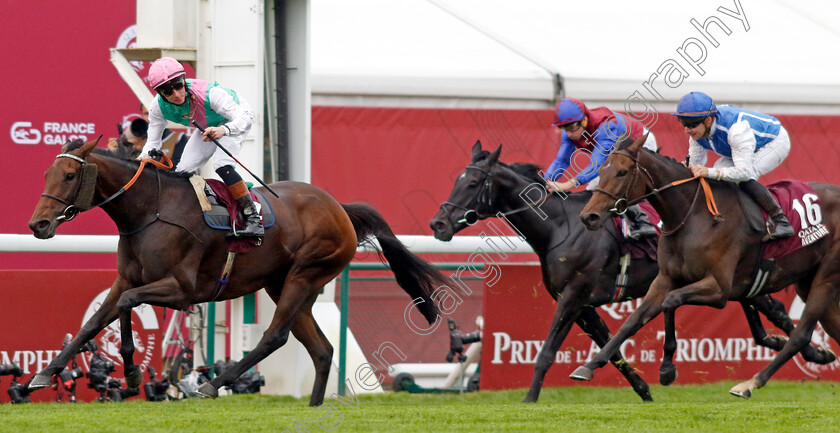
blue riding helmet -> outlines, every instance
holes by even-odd
[[[552,126],[560,126],[571,123],[581,121],[585,118],[586,107],[580,100],[573,98],[564,98],[559,101],[557,111],[556,119]]]
[[[716,106],[711,97],[701,92],[690,92],[682,97],[679,102],[677,107],[677,111],[670,114],[682,117],[705,117],[718,112]]]

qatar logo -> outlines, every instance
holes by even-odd
[[[805,361],[800,353],[793,358],[795,363],[803,373],[805,373],[809,378],[818,379],[822,377],[825,373],[834,371],[840,369],[840,358],[826,365],[821,365]],[[814,345],[827,350],[831,350],[835,353],[838,353],[832,350],[830,343],[830,337],[818,321],[812,335],[811,341]],[[805,306],[803,301],[797,295],[793,301],[790,308],[790,317],[794,322],[798,322],[802,315]]]
[[[41,140],[41,132],[37,129],[32,127],[31,122],[20,121],[13,123],[10,132],[12,141],[17,144],[38,144]]]
[[[157,343],[155,331],[160,329],[158,319],[152,306],[144,304],[134,308],[132,312],[132,330],[135,347],[134,361],[143,371],[147,369],[152,360]],[[99,348],[99,353],[116,366],[123,365],[122,358],[119,352],[121,341],[120,321],[119,318],[104,328],[97,341]],[[82,327],[101,306],[110,291],[109,287],[97,295],[89,305],[82,320]],[[93,354],[87,354],[82,357],[85,368],[89,371],[89,359]]]

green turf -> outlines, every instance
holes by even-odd
[[[362,432],[594,432],[601,431],[646,432],[781,432],[840,431],[840,416],[836,383],[775,381],[756,391],[750,401],[730,396],[727,392],[734,382],[690,386],[652,387],[653,403],[644,403],[628,388],[573,387],[545,389],[538,404],[520,404],[526,391],[483,392],[460,395],[426,395],[399,393],[359,396],[355,407],[328,399],[336,408],[330,416],[322,409],[323,424],[339,433]],[[121,403],[105,403],[0,405],[0,432],[276,432],[325,432],[316,422],[317,409],[307,407],[308,399],[254,395],[238,395],[216,399],[153,403],[137,400]],[[308,419],[313,420],[307,427],[300,427]]]

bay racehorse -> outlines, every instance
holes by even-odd
[[[615,281],[620,269],[620,246],[616,231],[611,227],[588,232],[578,217],[592,193],[588,191],[570,194],[564,199],[559,194],[546,194],[545,182],[535,165],[523,163],[506,164],[499,161],[501,146],[490,154],[477,142],[472,149],[472,160],[456,180],[449,197],[431,221],[430,225],[437,239],[448,241],[457,232],[487,217],[501,217],[509,221],[525,238],[539,258],[545,288],[558,303],[547,337],[536,360],[534,376],[524,402],[536,402],[545,377],[562,343],[575,322],[601,347],[610,339],[609,329],[595,309],[601,305],[643,297],[658,271],[657,262],[646,258],[633,259],[629,269],[629,284],[621,293],[617,293]],[[768,296],[761,296],[744,302],[743,306],[756,342],[760,345],[779,350],[785,342],[783,338],[766,334],[757,313],[762,312],[779,328],[789,332],[794,326],[785,312],[782,303]],[[643,400],[651,400],[648,385],[617,351],[609,359]],[[833,361],[811,346],[807,346],[802,355],[814,362],[825,363]]]
[[[717,208],[724,210],[722,215],[713,216],[714,207],[703,203],[701,188],[706,179],[678,183],[693,176],[691,171],[676,160],[642,149],[644,136],[634,142],[626,141],[606,159],[599,172],[600,185],[580,215],[582,222],[593,231],[612,219],[608,217],[612,211],[646,198],[658,212],[664,225],[658,248],[659,272],[639,308],[628,317],[615,336],[594,358],[573,372],[572,379],[591,380],[594,369],[602,367],[623,342],[661,312],[665,312],[665,339],[662,371],[676,371],[672,360],[677,344],[674,329],[674,312],[680,305],[702,305],[723,308],[729,300],[748,301],[764,235],[760,211],[755,203],[739,197],[739,188],[733,183],[708,180]],[[776,259],[766,284],[759,294],[773,293],[793,284],[805,304],[801,318],[778,354],[760,373],[729,390],[733,395],[749,398],[753,389],[763,386],[776,371],[802,349],[809,346],[817,321],[836,342],[840,336],[840,312],[838,284],[840,280],[840,187],[823,183],[810,183],[821,205],[821,222],[828,229],[829,235],[808,246]],[[832,352],[819,349],[833,360]]]
[[[261,188],[275,212],[277,224],[267,229],[261,245],[237,256],[227,287],[221,294],[214,293],[226,258],[226,232],[209,228],[204,220],[192,186],[185,176],[150,167],[145,169],[138,161],[124,160],[92,152],[98,140],[85,143],[79,139],[65,144],[45,175],[46,186],[29,224],[36,238],[46,239],[54,236],[58,225],[71,219],[81,210],[100,206],[114,222],[120,234],[117,255],[118,276],[102,305],[58,356],[30,381],[29,387],[35,389],[50,385],[52,375],[59,373],[84,344],[115,319],[120,318],[122,344],[120,352],[124,362],[127,387],[137,388],[143,376],[133,360],[134,348],[131,327],[131,309],[143,303],[185,311],[192,304],[233,299],[263,288],[277,305],[271,323],[254,349],[235,365],[202,386],[198,391],[205,396],[216,397],[220,387],[229,385],[244,372],[286,343],[290,330],[306,348],[315,366],[316,376],[309,404],[318,406],[323,400],[331,364],[333,349],[313,318],[311,308],[322,287],[340,273],[353,258],[358,244],[376,237],[399,285],[412,297],[429,324],[439,319],[436,306],[430,296],[436,286],[446,283],[438,270],[410,252],[399,242],[384,219],[371,207],[361,204],[341,204],[321,189],[307,183],[277,182],[270,187],[279,194],[278,199]]]

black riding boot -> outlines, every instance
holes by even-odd
[[[767,222],[767,232],[770,239],[777,239],[789,237],[794,235],[794,230],[788,221],[783,211],[773,196],[766,187],[755,180],[749,180],[739,184],[740,188],[754,199],[756,202],[770,217]]]
[[[243,229],[233,231],[236,237],[264,237],[264,229],[261,221],[261,217],[249,193],[237,199],[237,201],[242,208],[246,217],[245,226]]]
[[[625,237],[626,239],[637,240],[643,238],[656,236],[658,233],[654,225],[650,221],[647,216],[642,210],[638,204],[629,206],[625,214],[629,228],[629,234]]]

